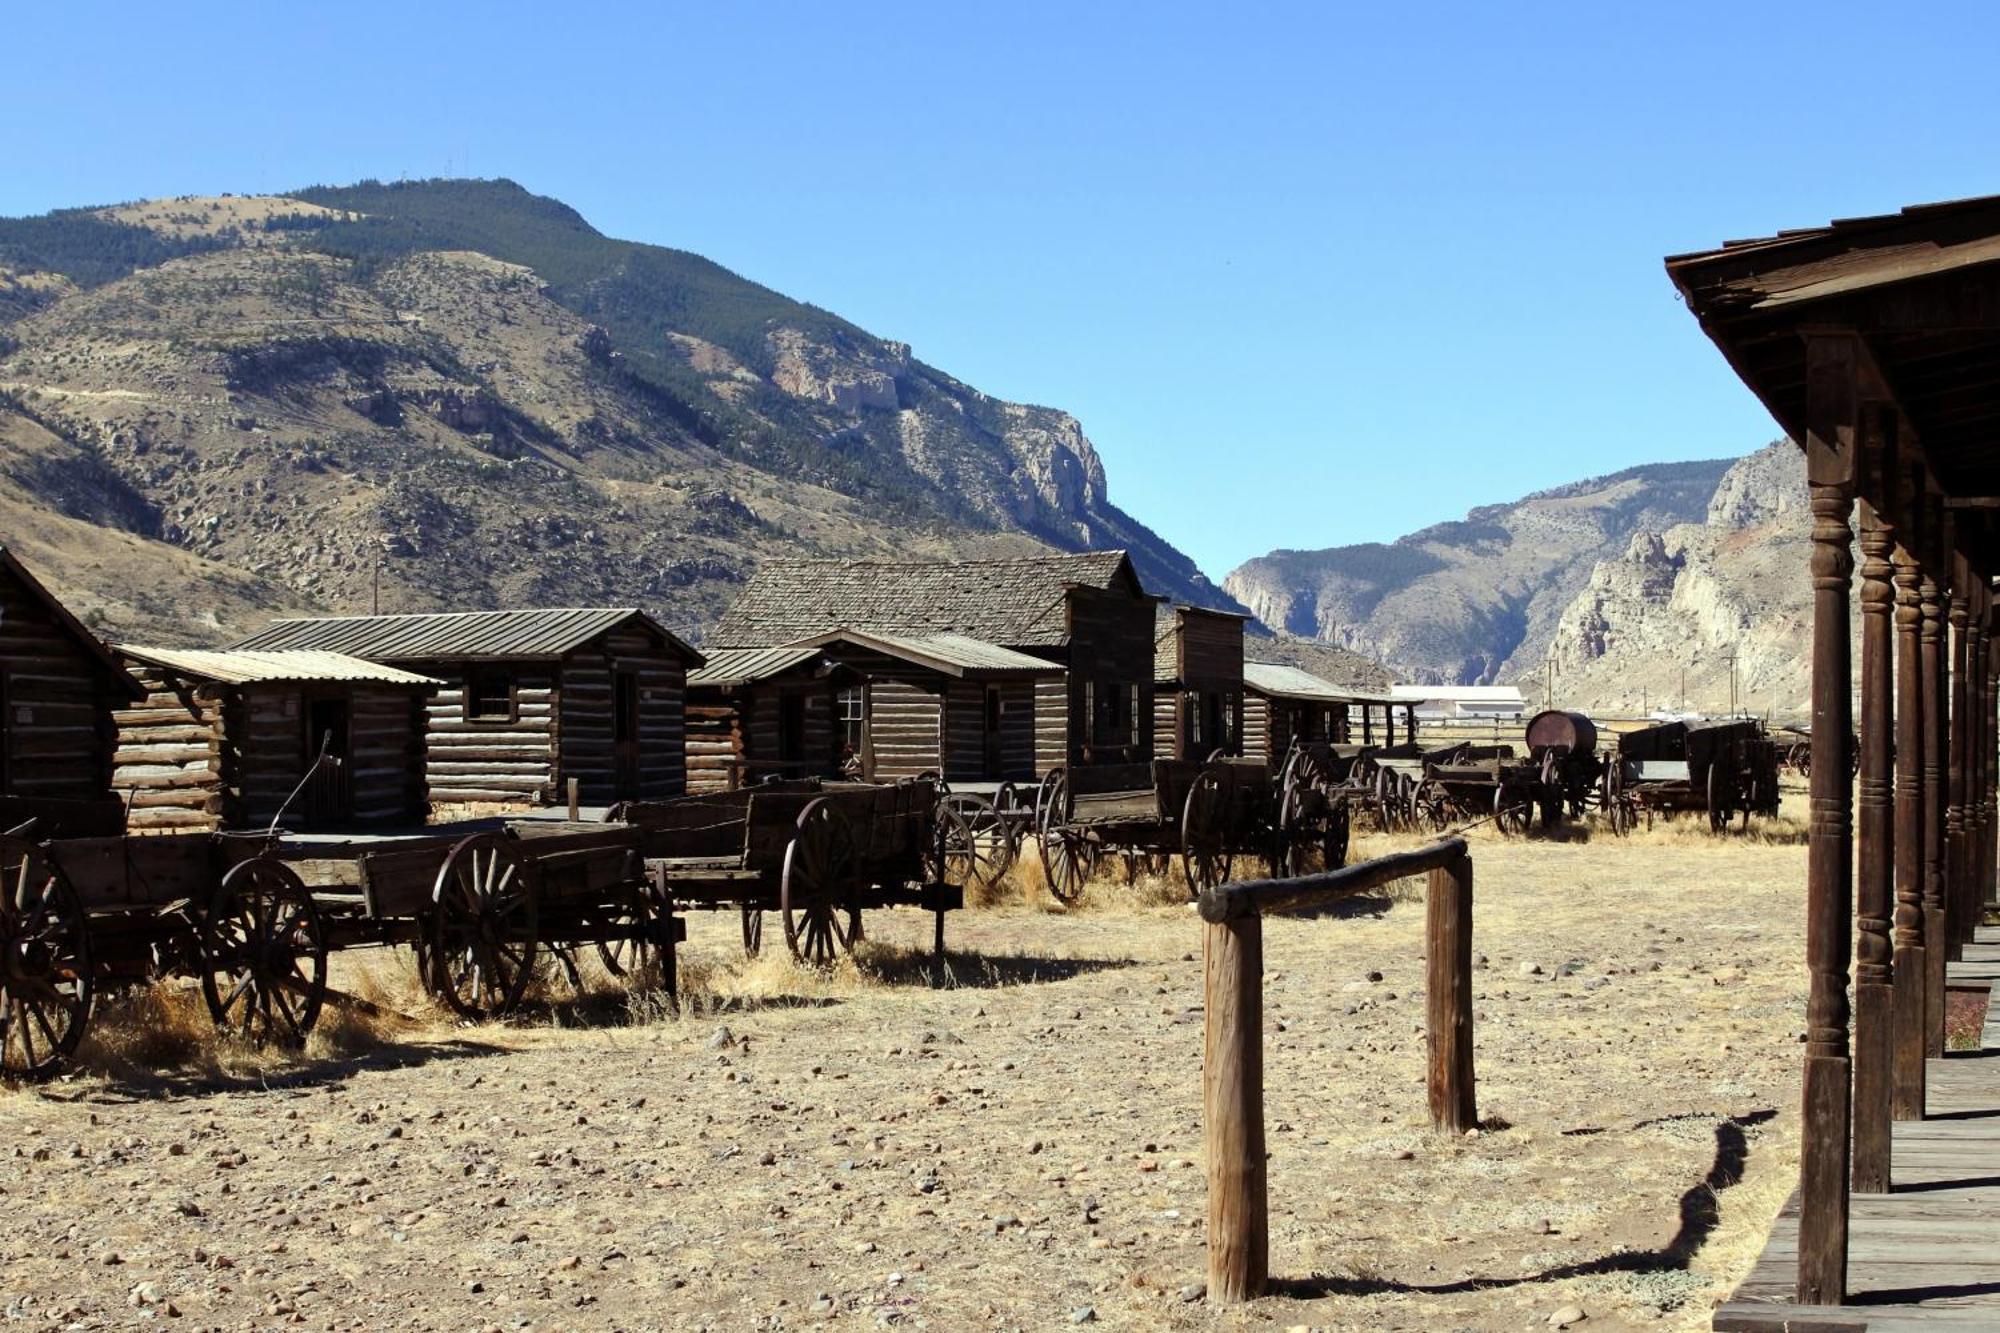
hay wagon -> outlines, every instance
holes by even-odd
[[[1605,768],[1602,802],[1614,831],[1627,832],[1643,819],[1649,828],[1656,816],[1670,817],[1683,812],[1705,812],[1712,830],[1720,832],[1740,815],[1746,827],[1751,815],[1775,816],[1779,803],[1779,748],[1756,720],[1726,720],[1713,722],[1670,722],[1620,735],[1617,757]]]
[[[29,1080],[52,1076],[76,1052],[100,991],[178,977],[196,980],[216,1026],[258,1043],[301,1044],[328,997],[327,956],[340,949],[408,944],[416,950],[426,988],[466,1018],[498,1017],[517,1007],[534,972],[538,948],[551,950],[575,975],[573,952],[594,945],[617,972],[637,966],[664,942],[638,872],[636,833],[522,824],[460,836],[388,836],[338,844],[291,840],[278,833],[97,834],[33,839],[34,822],[0,836],[0,1073]],[[358,885],[309,887],[289,862],[352,860]]]
[[[1192,894],[1227,881],[1235,857],[1248,854],[1284,860],[1292,840],[1283,822],[1288,808],[1266,764],[1260,761],[1159,759],[1147,764],[1102,765],[1053,770],[1043,781],[1035,824],[1038,847],[1050,892],[1065,905],[1077,902],[1097,865],[1107,854],[1120,856],[1129,881],[1143,872],[1159,873],[1177,857]],[[1294,806],[1301,813],[1307,808],[1302,797]]]
[[[945,913],[962,907],[969,854],[967,826],[940,797],[937,783],[913,778],[888,785],[797,780],[665,801],[624,803],[606,814],[635,830],[649,881],[665,911],[736,911],[746,952],[753,955],[761,950],[764,914],[778,914],[789,950],[802,963],[826,966],[851,949],[862,933],[862,911],[907,905],[935,915],[934,951],[943,957]]]

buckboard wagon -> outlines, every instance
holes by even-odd
[[[33,822],[0,836],[0,1073],[21,1078],[47,1078],[75,1054],[99,990],[181,976],[197,980],[216,1026],[260,1043],[301,1044],[328,998],[327,954],[338,949],[406,944],[415,948],[425,988],[466,1018],[497,1017],[519,1006],[541,948],[549,949],[575,977],[574,950],[595,945],[613,972],[640,968],[672,943],[639,874],[637,831],[521,822],[485,832],[319,842],[273,833],[116,834],[32,840]],[[290,861],[353,861],[356,884],[308,887]]]
[[[1346,807],[1337,803],[1331,767],[1306,760],[1285,767],[1276,781],[1263,761],[1159,759],[1147,764],[1101,765],[1054,769],[1043,782],[1037,809],[1037,842],[1049,889],[1065,905],[1077,902],[1102,856],[1119,854],[1129,882],[1143,871],[1159,872],[1177,856],[1192,894],[1228,880],[1235,857],[1255,854],[1282,868],[1313,852],[1337,861],[1346,854]]]
[[[1668,816],[1684,811],[1706,812],[1712,831],[1722,831],[1740,814],[1746,826],[1751,815],[1774,816],[1779,808],[1778,747],[1755,719],[1712,722],[1671,722],[1620,735],[1618,756],[1605,770],[1603,803],[1615,832],[1629,831],[1642,817],[1650,827],[1656,813]]]
[[[934,953],[943,958],[945,913],[962,907],[969,854],[966,822],[942,801],[936,783],[919,778],[886,785],[808,781],[783,782],[664,801],[624,803],[606,814],[636,831],[648,880],[662,909],[669,913],[697,910],[738,912],[746,953],[761,950],[764,913],[778,913],[791,953],[801,962],[822,966],[853,949],[865,910],[909,905],[935,914]]]

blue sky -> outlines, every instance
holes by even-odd
[[[1673,297],[1660,258],[1738,236],[2000,189],[2000,104],[1992,75],[2000,8],[1957,3],[1899,12],[1876,4],[1604,6],[742,4],[37,6],[10,16],[0,114],[11,127],[0,214],[164,194],[261,191],[374,176],[503,175],[569,202],[606,233],[693,249],[786,293],[832,309],[990,393],[1072,410],[1105,457],[1113,498],[1190,552],[1213,577],[1263,550],[1381,540],[1532,489],[1643,462],[1743,453],[1776,433]]]

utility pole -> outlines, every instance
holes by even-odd
[[[1686,667],[1680,669],[1680,685],[1678,710],[1681,714],[1686,715]]]
[[[371,614],[380,615],[380,586],[381,560],[379,554],[375,560],[373,569],[372,608]]]
[[[1737,685],[1736,670],[1738,655],[1733,649],[1726,657],[1729,667],[1729,716],[1733,719],[1737,714]]]

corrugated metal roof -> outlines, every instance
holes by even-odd
[[[706,659],[636,608],[564,608],[283,619],[230,646],[236,649],[310,649],[349,654],[377,661],[476,660],[555,659],[632,620],[684,653],[692,666]]]
[[[708,655],[706,665],[690,673],[687,682],[689,686],[731,687],[774,677],[821,655],[816,647],[791,647],[787,648],[749,648],[712,650]]]
[[[1246,662],[1244,666],[1244,680],[1247,688],[1272,696],[1321,702],[1360,703],[1380,704],[1394,702],[1389,696],[1350,689],[1338,686],[1299,668],[1281,664]]]
[[[1065,668],[1058,664],[959,634],[897,635],[847,628],[820,635],[793,646],[817,649],[843,641],[952,675],[1012,673],[1061,674]]]
[[[986,643],[1023,647],[1057,647],[1068,642],[1065,585],[1074,584],[1107,589],[1124,584],[1144,596],[1125,551],[1112,550],[995,560],[906,562],[780,559],[764,561],[710,636],[711,643],[735,647],[793,643],[837,625],[899,635],[963,634]]]
[[[344,654],[307,650],[189,650],[122,644],[115,650],[128,660],[228,684],[283,682],[365,682],[415,686],[435,686],[442,683],[433,679]]]

